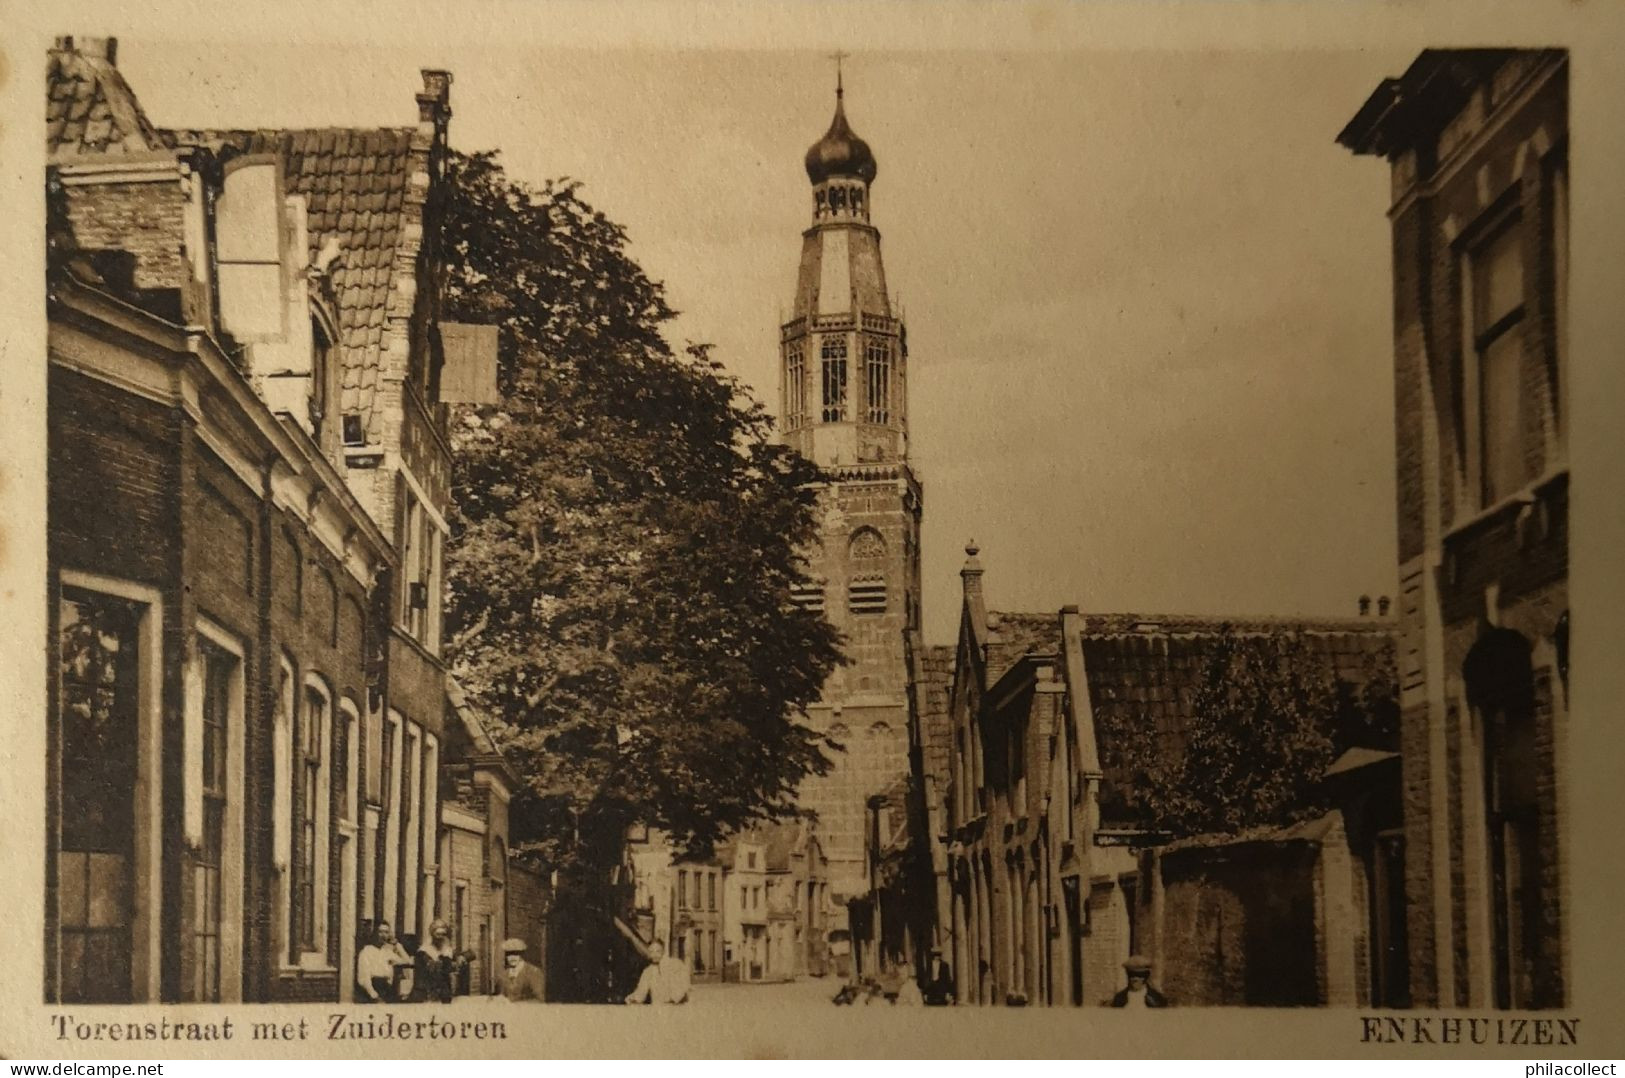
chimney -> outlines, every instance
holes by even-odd
[[[974,540],[970,540],[964,549],[967,557],[961,572],[964,593],[968,596],[973,594],[980,599],[981,593],[981,579],[984,571],[978,559],[979,548]]]
[[[109,66],[116,66],[117,38],[113,37],[83,36],[61,36],[56,39],[56,48],[61,51],[71,51],[90,59],[104,60]]]
[[[1388,615],[1391,601],[1389,596],[1383,595],[1378,598],[1378,616],[1385,617]]]
[[[420,131],[426,134],[425,127],[432,131],[437,142],[445,142],[447,127],[452,114],[449,102],[450,85],[454,79],[450,71],[425,68],[420,71],[425,89],[416,95],[419,111]]]
[[[1369,616],[1371,603],[1371,596],[1362,594],[1358,600],[1359,615],[1362,617]]]
[[[979,547],[972,539],[965,547],[967,558],[961,570],[963,601],[971,619],[973,630],[979,644],[985,641],[987,622],[982,586],[983,569],[978,559]]]

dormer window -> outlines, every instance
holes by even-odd
[[[311,321],[311,387],[309,399],[309,414],[313,439],[320,441],[324,422],[331,403],[328,398],[328,379],[332,342],[321,320],[314,317]]]

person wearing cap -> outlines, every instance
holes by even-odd
[[[680,959],[666,956],[664,945],[659,939],[648,946],[649,963],[644,970],[636,987],[625,999],[626,1004],[647,1004],[661,1005],[686,1003],[690,987],[690,977],[686,963]]]
[[[955,984],[951,967],[943,958],[940,950],[933,948],[930,952],[925,978],[921,986],[924,1005],[935,1006],[951,1005],[955,999]]]
[[[1148,984],[1153,963],[1143,956],[1133,955],[1124,964],[1128,982],[1126,987],[1118,992],[1113,998],[1110,1006],[1131,1008],[1144,1007],[1164,1007],[1169,1006],[1164,996]]]
[[[496,993],[511,1002],[528,1001],[541,1002],[545,1001],[544,979],[540,970],[524,960],[525,943],[522,939],[510,938],[503,943],[504,968]]]

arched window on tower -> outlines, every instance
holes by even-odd
[[[828,335],[822,338],[821,350],[822,370],[822,422],[844,422],[847,418],[847,345],[845,335]]]
[[[872,528],[864,527],[854,533],[849,545],[848,610],[855,615],[877,615],[886,613],[888,599],[886,575],[886,545],[879,533]]]
[[[806,423],[807,413],[806,374],[803,344],[798,341],[786,347],[786,429],[797,429]]]
[[[864,340],[866,379],[866,421],[871,424],[887,425],[890,420],[891,343],[887,338],[875,335],[865,335]]]

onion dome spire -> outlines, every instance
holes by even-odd
[[[870,184],[875,179],[877,168],[874,156],[867,143],[853,132],[844,113],[844,88],[840,71],[838,66],[835,113],[828,131],[806,152],[805,167],[810,181],[814,186],[834,177],[855,178]],[[836,54],[837,62],[845,54]]]

